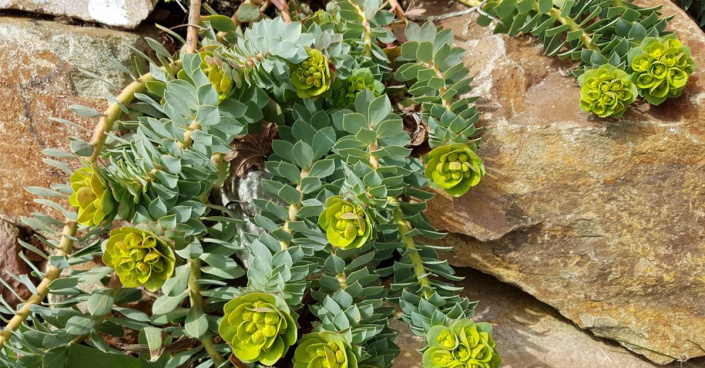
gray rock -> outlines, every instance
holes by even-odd
[[[265,199],[282,202],[279,199],[265,192],[262,186],[262,180],[272,178],[270,173],[253,169],[247,172],[244,178],[240,178],[234,175],[227,180],[224,187],[223,196],[223,201],[229,209],[233,211],[238,218],[244,221],[243,225],[238,227],[238,237],[244,245],[246,243],[245,234],[249,234],[256,235],[265,232],[251,220],[260,213],[254,203],[254,199]],[[243,251],[235,253],[247,269],[251,266],[248,256],[248,252]]]
[[[129,29],[134,29],[151,13],[157,0],[0,0],[0,9],[14,9],[23,11],[75,18],[90,22],[95,22],[107,25]]]

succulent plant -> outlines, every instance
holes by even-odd
[[[580,108],[584,111],[591,112],[600,117],[621,117],[624,113],[627,105],[634,102],[638,93],[636,87],[626,72],[609,64],[605,64],[595,69],[588,70],[577,79],[581,87],[580,94]]]
[[[469,319],[460,319],[453,323],[450,327],[439,325],[431,327],[426,336],[428,349],[423,354],[423,368],[444,368],[448,367],[477,368],[495,368],[501,365],[501,357],[495,349],[495,343],[492,337],[492,326],[486,323],[475,323]]]
[[[322,331],[304,335],[295,351],[294,362],[294,368],[357,368],[357,358],[351,348],[346,338],[336,333],[328,331]]]
[[[298,64],[294,64],[290,65],[291,75],[291,81],[296,90],[297,94],[300,98],[309,98],[317,96],[327,91],[331,84],[331,76],[329,64],[327,57],[317,49],[311,49],[307,51],[308,56],[305,60]]]
[[[344,249],[348,249],[359,248],[369,240],[373,225],[369,216],[361,206],[341,196],[334,196],[327,199],[325,209],[320,215],[318,221],[320,227],[325,230],[328,241],[334,246]]]
[[[479,16],[478,23],[482,25],[494,25],[494,32],[516,36],[530,33],[542,41],[546,54],[564,59],[569,58],[578,63],[571,73],[574,77],[579,77],[606,64],[610,64],[630,75],[632,83],[636,85],[639,95],[651,104],[658,105],[668,98],[680,95],[695,67],[688,48],[683,46],[667,28],[673,16],[664,17],[660,7],[646,7],[634,2],[617,1],[608,5],[611,11],[603,11],[603,4],[593,0],[563,1],[547,1],[530,4],[519,1],[483,0],[461,0],[465,5],[482,7],[484,13]],[[633,89],[622,81],[622,73],[616,73],[615,79],[621,80],[613,87],[621,92],[621,96],[611,90],[602,91],[594,87],[587,87],[592,83],[581,83],[580,108],[602,117],[617,117],[624,113],[623,105],[632,100]],[[701,1],[683,0],[682,5],[705,4]],[[705,7],[694,5],[690,10],[697,11]],[[539,26],[535,23],[539,18],[543,23]]]
[[[460,143],[436,147],[426,157],[426,162],[425,175],[429,180],[431,186],[442,189],[453,196],[460,196],[467,192],[470,188],[478,184],[485,173],[484,165],[481,160],[470,146]]]
[[[297,340],[297,328],[286,303],[274,295],[264,293],[254,292],[241,295],[229,301],[224,307],[224,315],[219,325],[219,334],[233,348],[233,355],[243,362],[248,363],[258,362],[264,365],[272,365],[280,359]]]
[[[102,258],[104,263],[115,270],[124,286],[131,287],[144,286],[147,290],[154,291],[158,290],[173,273],[175,265],[175,257],[173,251],[166,242],[150,232],[136,228],[122,227],[111,231],[109,239],[105,243],[105,250]]]
[[[69,198],[69,203],[73,206],[78,208],[77,222],[86,226],[94,226],[98,225],[114,216],[117,205],[109,187],[105,179],[93,167],[84,166],[72,174],[70,178],[70,182],[73,192]]]
[[[680,96],[688,81],[689,77],[694,71],[696,67],[695,63],[691,56],[690,48],[683,45],[673,34],[659,38],[646,37],[639,46],[629,51],[628,58],[632,81],[636,84],[640,94],[651,104],[658,105],[668,98]]]
[[[295,361],[297,368],[391,368],[400,352],[391,322],[398,312],[414,333],[423,334],[433,325],[472,316],[475,303],[455,292],[453,268],[439,258],[438,248],[421,241],[441,237],[422,212],[430,197],[421,162],[409,148],[409,130],[433,129],[414,142],[435,147],[450,143],[475,144],[479,130],[474,125],[479,115],[470,96],[470,82],[461,47],[453,47],[453,34],[429,22],[422,26],[405,21],[406,30],[397,29],[389,3],[382,0],[347,0],[332,2],[307,25],[294,21],[309,10],[293,3],[289,14],[260,20],[260,8],[243,2],[236,19],[213,13],[192,21],[187,45],[175,56],[157,40],[146,39],[150,47],[149,73],[136,77],[103,114],[82,105],[71,108],[85,117],[101,117],[90,143],[74,137],[69,152],[48,148],[46,162],[64,172],[84,161],[91,165],[74,176],[75,204],[87,193],[93,207],[79,212],[100,225],[82,229],[76,223],[77,214],[48,199],[37,200],[65,215],[61,220],[40,213],[24,222],[50,235],[59,223],[65,223],[61,239],[39,238],[58,252],[49,256],[28,242],[23,246],[51,263],[37,286],[20,277],[35,293],[9,322],[0,336],[0,366],[71,366],[76,359],[102,366],[134,366],[144,359],[114,349],[104,350],[100,332],[123,326],[139,332],[139,339],[149,347],[149,359],[169,366],[222,367],[229,361],[237,365],[285,365]],[[62,199],[72,192],[65,183],[55,183],[50,188],[30,187],[32,194]],[[106,266],[83,271],[60,272],[102,256]],[[48,309],[38,305],[51,294],[72,295]],[[268,173],[240,172],[237,160],[243,160]],[[298,325],[315,330],[297,343]],[[340,95],[349,102],[342,108],[332,106]],[[99,200],[112,196],[114,212]],[[179,344],[186,338],[199,344]]]
[[[353,103],[359,92],[366,90],[372,91],[376,97],[381,95],[384,91],[384,86],[381,82],[377,81],[369,68],[362,68],[358,69],[355,69],[347,79],[341,82],[339,88],[334,91],[334,104],[338,107],[345,107]]]

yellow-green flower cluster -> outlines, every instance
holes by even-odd
[[[291,316],[288,307],[284,301],[273,295],[262,293],[248,293],[235,298],[227,303],[224,307],[224,316],[219,325],[219,334],[232,347],[233,355],[243,362],[248,363],[258,362],[268,366],[275,364],[297,340],[297,330],[295,322]]]
[[[294,64],[290,65],[291,75],[291,81],[297,92],[298,97],[303,98],[309,98],[317,96],[327,91],[330,86],[331,80],[331,74],[328,60],[326,56],[316,49],[310,49],[308,52],[308,58],[299,64]]]
[[[226,96],[232,86],[232,80],[224,68],[224,64],[222,60],[209,51],[204,51],[199,54],[202,61],[200,67],[207,76],[213,86],[220,96],[221,100]]]
[[[380,96],[384,90],[384,85],[375,79],[370,69],[367,68],[355,69],[352,74],[344,81],[342,81],[340,87],[334,91],[334,102],[337,107],[344,107],[353,103],[359,92],[366,90],[372,91],[376,97]]]
[[[134,228],[124,227],[110,231],[110,238],[106,241],[103,257],[103,262],[116,271],[122,284],[127,287],[135,287],[143,285],[147,289],[151,291],[157,291],[173,273],[175,264],[175,258],[173,250],[162,240],[150,232]]]
[[[495,343],[491,334],[492,330],[491,325],[484,323],[475,323],[469,319],[462,319],[453,323],[450,327],[442,326],[434,326],[429,329],[426,337],[428,349],[423,353],[423,368],[496,368],[501,365],[501,357],[495,349]]]
[[[578,80],[580,87],[580,108],[584,111],[591,112],[600,117],[621,117],[624,113],[626,109],[626,105],[633,103],[638,93],[636,87],[632,82],[629,75],[622,70],[617,68],[610,64],[606,64],[594,69],[588,70],[579,77]]]
[[[341,196],[335,196],[329,198],[326,202],[326,206],[324,210],[320,215],[318,221],[320,227],[326,231],[328,241],[334,246],[344,249],[349,249],[358,248],[365,244],[370,238],[372,231],[372,223],[369,216],[360,205],[348,200]]]
[[[470,146],[460,143],[436,147],[425,158],[426,162],[425,175],[429,180],[431,186],[445,190],[447,193],[457,197],[462,195],[468,191],[471,187],[477,185],[485,172],[484,166],[481,160]]]
[[[294,361],[294,368],[357,368],[357,359],[350,346],[349,342],[342,336],[336,333],[328,331],[322,331],[304,335],[295,352]]]
[[[69,198],[69,203],[78,209],[77,223],[87,226],[95,226],[100,224],[107,218],[113,217],[117,205],[106,181],[100,174],[91,167],[83,167],[71,174],[70,183],[73,192]]]
[[[694,72],[696,65],[691,56],[690,48],[684,46],[673,34],[661,38],[645,37],[640,46],[632,49],[628,54],[628,60],[632,79],[639,91],[640,95],[644,96],[649,103],[658,105],[670,97],[678,97],[688,82],[689,76]]]

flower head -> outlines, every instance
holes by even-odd
[[[634,102],[637,95],[637,87],[632,83],[628,74],[610,64],[605,64],[595,69],[589,70],[582,74],[578,79],[579,85],[581,86],[580,95],[580,107],[583,111],[592,112],[600,117],[621,117],[626,110],[625,106]]]
[[[334,91],[334,102],[337,107],[344,107],[353,103],[359,92],[366,90],[372,91],[376,97],[380,96],[384,90],[383,84],[375,79],[369,68],[362,68],[354,70],[348,79],[341,82],[341,86]]]
[[[291,81],[297,92],[297,95],[301,98],[309,98],[317,96],[327,91],[330,86],[331,80],[331,75],[327,57],[316,49],[310,49],[308,52],[309,57],[299,64],[294,64],[290,65],[291,75]]]
[[[495,343],[491,335],[491,325],[484,323],[475,324],[471,319],[462,319],[453,323],[450,327],[442,326],[434,326],[430,328],[426,336],[428,348],[423,354],[423,368],[449,368],[453,367],[464,368],[497,368],[501,363],[501,359],[495,348]]]
[[[644,96],[649,103],[658,105],[670,97],[679,97],[686,85],[690,76],[694,71],[696,67],[695,63],[691,56],[690,48],[685,46],[672,34],[661,38],[645,37],[640,46],[633,48],[628,54],[628,58],[631,75],[631,80],[635,83],[640,95]]]
[[[127,287],[136,287],[142,285],[151,292],[160,288],[173,273],[175,264],[175,258],[173,250],[161,239],[150,232],[134,228],[124,227],[110,231],[110,238],[105,242],[105,250],[103,256],[103,262],[116,271],[122,284]]]
[[[264,293],[247,293],[233,299],[224,306],[225,314],[219,325],[219,333],[226,342],[231,345],[234,355],[243,362],[248,363],[258,362],[267,366],[275,364],[297,340],[297,328],[295,322],[291,316],[288,307],[284,301],[272,295]]]
[[[223,62],[220,58],[216,56],[210,51],[206,51],[199,53],[202,61],[200,67],[207,76],[213,86],[218,93],[221,100],[225,98],[232,85],[232,81],[225,69],[227,64]]]
[[[77,222],[86,226],[95,226],[114,215],[116,204],[114,198],[106,181],[98,172],[91,167],[83,167],[71,174],[70,182],[73,192],[69,198],[69,203],[73,206],[78,208],[78,213]]]
[[[425,175],[429,180],[432,187],[439,188],[456,197],[460,196],[467,192],[471,187],[477,185],[485,172],[484,166],[481,159],[477,155],[470,146],[461,143],[457,143],[434,148],[426,157],[426,162]]]
[[[358,248],[365,244],[370,238],[372,231],[372,223],[370,217],[360,205],[347,200],[341,196],[335,196],[329,198],[326,202],[326,206],[324,210],[320,215],[318,221],[320,227],[326,231],[328,241],[334,246],[344,249],[349,249]]]
[[[304,335],[295,352],[294,361],[294,368],[357,368],[357,359],[350,346],[349,342],[342,336],[333,332],[327,331],[322,331]]]

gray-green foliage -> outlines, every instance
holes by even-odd
[[[645,37],[656,37],[667,34],[664,30],[672,16],[661,19],[660,6],[645,9],[629,2],[609,0],[570,0],[562,1],[540,0],[499,0],[488,2],[484,9],[490,15],[495,16],[498,20],[494,31],[515,36],[521,33],[531,34],[538,37],[542,42],[547,55],[569,58],[581,62],[581,67],[572,72],[577,77],[586,69],[608,63],[626,70],[627,54],[631,48],[638,46]],[[479,21],[485,25],[489,22],[490,18],[481,16]]]
[[[0,361],[12,367],[68,367],[77,354],[93,354],[96,364],[129,366],[152,360],[164,367],[191,366],[210,367],[231,353],[226,342],[214,343],[225,303],[248,292],[267,293],[285,302],[300,327],[340,334],[351,346],[359,366],[390,367],[399,350],[394,341],[397,332],[388,326],[397,302],[414,333],[423,334],[433,325],[450,325],[452,320],[471,317],[475,303],[457,295],[458,289],[448,282],[458,279],[447,262],[438,260],[439,247],[415,242],[417,235],[433,240],[444,236],[431,226],[422,211],[433,194],[427,191],[423,162],[413,155],[402,119],[423,119],[429,123],[431,147],[460,142],[475,150],[477,111],[473,104],[462,49],[452,46],[452,33],[428,23],[421,27],[408,22],[403,43],[387,27],[396,19],[380,0],[346,0],[328,4],[328,12],[292,14],[303,22],[286,23],[279,17],[254,22],[243,30],[226,17],[204,17],[199,53],[171,56],[155,40],[149,40],[162,65],[150,64],[152,79],[130,105],[119,105],[127,114],[108,135],[98,167],[117,203],[113,217],[167,242],[177,255],[175,271],[156,294],[120,286],[109,266],[67,271],[49,285],[49,303],[31,306],[31,316],[4,346]],[[261,183],[272,198],[254,200],[259,213],[250,220],[265,232],[237,236],[242,221],[218,199],[229,170],[223,158],[236,136],[258,133],[265,122],[277,122],[278,134],[265,165],[273,177]],[[361,207],[373,229],[368,241],[350,249],[333,248],[318,220],[329,197],[341,196]],[[315,98],[299,98],[289,76],[292,67],[305,61],[311,47],[321,51],[335,73],[328,90]],[[100,257],[107,228],[121,224],[104,222],[74,238],[78,250],[67,256],[50,256],[28,243],[22,245],[62,269]],[[351,105],[341,109],[332,91],[362,67],[371,72],[378,85],[388,86],[390,95],[361,89]],[[92,146],[76,139],[71,152],[47,149],[47,163],[71,173],[64,161],[92,155]],[[121,338],[128,331],[139,331],[143,349],[134,357],[125,357],[106,337]],[[51,249],[60,246],[52,237],[61,221],[41,214],[24,221],[49,237],[40,239]],[[56,184],[49,188],[28,188],[37,195],[64,199],[73,192],[69,186]],[[52,201],[40,200],[51,208],[59,208],[71,221],[77,214]],[[418,115],[399,110],[399,104],[418,106]],[[76,107],[75,112],[92,117],[101,115],[90,109]],[[195,338],[194,348],[178,348],[185,338]],[[384,48],[398,49],[400,56],[390,59]],[[36,286],[25,276],[15,276],[33,290]],[[232,88],[222,88],[222,76],[232,79]],[[13,309],[2,300],[2,313],[11,314]]]
[[[658,38],[671,34],[666,28],[673,15],[662,17],[661,6],[649,7],[642,7],[626,0],[489,0],[485,3],[473,0],[460,0],[465,4],[484,8],[477,22],[485,26],[496,20],[494,31],[514,36],[521,34],[532,34],[540,40],[547,55],[570,59],[579,62],[579,66],[571,71],[573,76],[578,77],[587,71],[596,69],[608,63],[630,74],[634,75],[628,54],[652,38]],[[621,102],[609,93],[598,102],[600,106],[595,109],[589,108],[585,111],[596,111],[600,117],[612,116],[617,117],[622,115],[624,108],[618,106]],[[668,91],[669,81],[658,82],[649,90],[640,89],[639,94],[652,104],[658,105],[666,99],[650,97],[653,91]],[[681,73],[676,63],[658,60],[673,69],[673,73]],[[689,48],[687,52],[678,52],[678,58],[690,59]],[[580,99],[583,106],[596,101]],[[667,97],[677,97],[681,93],[672,93]],[[615,111],[606,115],[602,111]],[[609,92],[609,88],[605,87],[605,92]],[[615,90],[622,89],[616,85]]]

